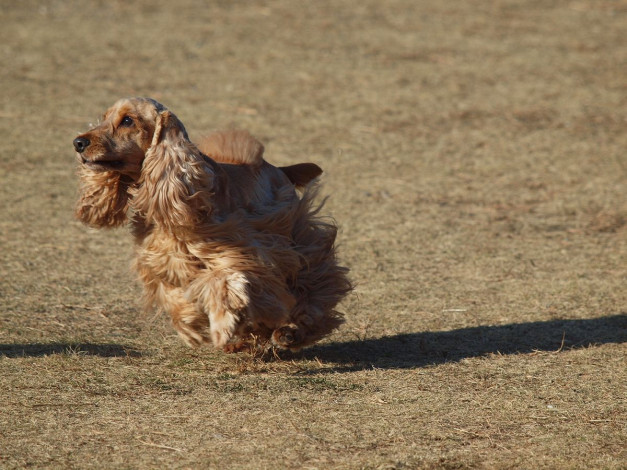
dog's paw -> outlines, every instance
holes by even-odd
[[[211,325],[210,333],[211,341],[216,348],[222,348],[227,345],[233,336],[231,332],[225,329],[218,329]]]
[[[240,340],[235,342],[230,342],[223,346],[222,349],[225,353],[251,352],[253,349],[253,345],[248,341],[244,340]]]
[[[297,346],[302,340],[302,333],[296,325],[291,324],[275,329],[273,332],[271,337],[273,345],[282,348],[293,348]]]

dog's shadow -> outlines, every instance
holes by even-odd
[[[293,356],[337,364],[333,371],[349,371],[373,368],[382,369],[410,369],[487,355],[491,353],[508,355],[538,351],[558,351],[581,348],[608,343],[627,343],[627,314],[622,314],[592,319],[583,319],[544,321],[496,326],[482,326],[449,331],[412,333],[339,343],[321,344],[303,351]]]
[[[60,343],[26,343],[0,344],[0,358],[5,357],[13,358],[28,357],[41,357],[56,354],[74,354],[109,358],[118,357],[138,357],[143,356],[141,352],[129,347],[123,345],[111,343],[98,344],[94,343]]]
[[[321,344],[296,353],[282,354],[283,358],[316,360],[336,365],[329,370],[343,372],[375,368],[380,369],[410,369],[492,354],[519,354],[537,351],[555,351],[584,348],[596,345],[627,342],[627,313],[621,313],[616,315],[591,319],[559,320],[467,328],[449,331],[409,333],[378,338]],[[0,344],[0,358],[41,357],[56,354],[75,354],[108,358],[121,357],[142,357],[142,353],[136,349],[115,343],[26,343]]]

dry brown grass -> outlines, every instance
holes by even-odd
[[[1,10],[0,212],[0,468],[624,468],[626,460],[627,195],[627,5],[621,1],[353,1],[199,2],[87,2],[46,0],[3,3]],[[269,159],[280,165],[312,159],[325,169],[325,192],[331,196],[327,209],[341,223],[341,256],[352,269],[358,292],[344,303],[348,323],[327,341],[300,354],[268,360],[183,348],[164,319],[140,314],[137,287],[127,269],[132,248],[125,230],[94,233],[71,219],[76,190],[71,140],[119,96],[150,95],[170,107],[195,135],[229,123],[246,128],[265,142]]]

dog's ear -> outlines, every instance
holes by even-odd
[[[279,168],[296,187],[304,187],[320,175],[323,171],[319,166],[313,163],[302,163],[289,166],[281,167]]]
[[[129,205],[128,196],[129,183],[118,172],[100,172],[92,171],[82,166],[79,170],[79,198],[75,210],[75,216],[84,223],[92,227],[101,228],[112,228],[124,224],[127,220],[127,213]]]
[[[179,140],[190,141],[185,128],[181,121],[173,113],[168,110],[164,110],[159,112],[155,121],[155,128],[151,145],[153,147],[165,140],[172,142]]]
[[[155,223],[170,231],[175,231],[192,227],[199,223],[211,213],[215,174],[215,168],[213,162],[206,158],[189,140],[183,125],[174,114],[167,110],[159,113],[157,117],[151,147],[147,150],[138,182],[131,204],[134,210],[142,214],[148,223]]]

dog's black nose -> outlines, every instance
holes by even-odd
[[[77,152],[81,153],[90,145],[90,141],[86,138],[82,137],[77,137],[79,138],[74,139],[73,143],[74,147]]]

